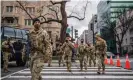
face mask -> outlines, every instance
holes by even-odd
[[[65,41],[68,42],[68,40]]]

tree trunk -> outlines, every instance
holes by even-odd
[[[68,25],[67,24],[67,15],[65,10],[66,2],[67,1],[65,1],[61,3],[61,7],[60,7],[62,18],[61,29],[60,33],[61,31],[60,36],[60,40],[62,44],[65,40],[66,34],[66,30]]]
[[[123,43],[119,42],[119,55],[120,53],[123,57],[122,48],[122,44]]]

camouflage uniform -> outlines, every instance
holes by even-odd
[[[24,61],[24,59],[26,52],[26,46],[24,45],[22,52],[22,61]]]
[[[44,66],[44,62],[47,62],[49,57],[50,50],[50,46],[49,37],[46,31],[42,29],[40,29],[37,31],[34,30],[30,31],[29,36],[29,38],[31,42],[31,53],[30,55],[31,59],[30,64],[31,62],[30,66],[31,74],[32,78],[30,79],[35,80],[41,80],[42,78],[40,73],[42,70]]]
[[[93,63],[95,68],[96,63],[95,60],[95,47],[92,45],[89,47],[88,54],[89,65],[91,68],[92,61]]]
[[[80,44],[82,45],[79,45],[78,49],[79,55],[78,53],[80,64],[80,68],[82,72],[83,69],[83,65],[85,68],[86,71],[87,69],[87,53],[85,51],[87,45],[82,43]],[[81,50],[82,49],[84,50]],[[83,64],[84,62],[84,65]]]
[[[70,41],[66,42],[65,41],[61,48],[63,50],[64,50],[65,57],[66,61],[67,69],[70,73],[71,71],[71,62],[72,52],[72,48],[74,48],[74,47]]]
[[[53,51],[53,47],[54,46],[50,45],[50,50],[48,63],[48,67],[51,67],[52,59]]]
[[[3,57],[4,65],[3,70],[4,68],[4,72],[8,72],[8,63],[9,59],[8,59],[11,54],[11,48],[10,50],[11,43],[9,42],[8,44],[8,41],[4,41],[2,44]]]
[[[64,51],[62,50],[61,49],[62,44],[60,43],[57,48],[57,53],[59,57],[59,63],[58,61],[59,65],[59,68],[62,62],[63,66],[65,66],[64,61]]]
[[[98,63],[98,74],[100,74],[100,69],[102,68],[104,74],[105,69],[104,58],[106,54],[105,55],[107,46],[106,43],[106,41],[101,38],[100,37],[100,36],[97,35],[96,38],[100,38],[99,39],[100,40],[96,40],[95,49],[96,47],[96,52]]]

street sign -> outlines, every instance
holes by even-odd
[[[70,33],[71,31],[71,29],[69,28],[67,28],[66,33]]]

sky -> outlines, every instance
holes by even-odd
[[[93,15],[97,13],[97,6],[100,0],[88,0],[92,3],[89,3],[87,9],[86,14],[86,18],[82,21],[80,21],[74,18],[68,18],[68,23],[69,27],[73,26],[75,30],[76,28],[78,31],[78,36],[80,36],[84,30],[87,30],[88,28],[89,21],[91,20],[92,16]],[[74,7],[74,11],[79,13],[79,15],[83,16],[83,10],[82,9],[85,4],[86,4],[86,0],[71,0],[69,3],[68,1],[66,7],[67,15],[69,15],[72,11]],[[76,8],[75,9],[75,4],[76,6],[78,3],[78,7],[77,5]]]

